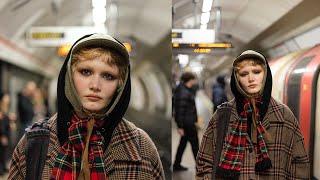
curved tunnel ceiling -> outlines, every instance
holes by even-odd
[[[217,6],[221,8],[222,19],[221,34],[225,34],[230,35],[235,39],[240,41],[243,43],[247,43],[249,42],[260,33],[267,28],[284,15],[301,2],[303,0],[288,0],[282,1],[272,0],[268,1],[260,0],[252,1],[246,0],[242,1],[224,0],[218,1],[214,0],[211,12],[210,22],[208,24],[208,29],[212,29],[215,20],[215,16],[213,12],[213,7]],[[200,22],[201,8],[202,6],[203,0],[199,1],[196,6],[196,11],[195,8],[195,4],[190,1],[182,0],[173,0],[173,7],[175,11],[173,18],[174,23],[173,24],[174,28],[200,28]],[[197,24],[195,24],[195,17],[198,18]],[[194,10],[198,15],[194,17]]]
[[[37,58],[47,62],[48,66],[59,67],[59,62],[53,59],[58,59],[56,55],[56,48],[44,47],[30,47],[28,43],[25,39],[26,32],[33,26],[93,26],[92,15],[92,8],[91,1],[85,0],[51,0],[47,1],[39,0],[19,0],[11,1],[3,0],[0,4],[0,30],[1,38],[11,42],[15,46],[24,50],[30,53]],[[107,29],[110,25],[109,33],[123,40],[132,39],[143,43],[144,49],[155,46],[171,31],[171,0],[159,1],[155,1],[141,0],[137,1],[125,0],[114,0],[112,2],[107,0],[107,11],[110,10],[111,2],[117,9],[114,19],[107,19],[106,23]]]

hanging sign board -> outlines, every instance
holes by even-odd
[[[87,34],[97,33],[101,33],[101,29],[96,28],[98,27],[84,26],[78,26],[80,27],[74,26],[59,27],[53,26],[55,27],[33,27],[28,31],[26,35],[27,41],[28,42],[30,46],[41,47],[55,47],[60,46],[66,44],[72,44],[78,39],[83,36]]]
[[[196,43],[214,43],[215,39],[215,31],[212,29],[172,29],[172,42],[175,43],[193,44]]]

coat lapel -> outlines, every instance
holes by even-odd
[[[270,123],[284,123],[284,119],[282,114],[283,108],[283,106],[275,101],[275,99],[271,98],[270,101],[267,112],[262,122],[262,124],[266,129],[267,131],[270,127]]]
[[[140,144],[140,142],[138,137],[139,133],[136,127],[131,123],[126,120],[122,120],[118,125],[115,130],[112,136],[109,147],[108,148],[105,152],[105,157],[106,157],[105,161],[108,165],[107,167],[107,171],[108,173],[112,171],[115,167],[114,161],[125,161],[138,162],[142,160],[141,155],[140,148],[139,150]]]

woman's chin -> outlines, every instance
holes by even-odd
[[[250,95],[254,95],[259,94],[259,89],[246,89],[248,90],[244,91]]]
[[[86,111],[93,113],[97,113],[102,112],[103,108],[101,107],[94,107],[90,106],[88,107],[84,106],[84,109],[86,109]]]
[[[256,97],[260,95],[259,92],[255,91],[253,92],[247,92],[250,96],[251,97]]]

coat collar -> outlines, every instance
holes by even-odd
[[[262,125],[267,129],[269,129],[270,125],[270,123],[284,123],[285,120],[284,119],[282,114],[283,110],[283,105],[275,100],[275,99],[271,97],[270,100],[266,114],[263,119],[262,121]],[[231,114],[232,112],[230,122],[232,122],[236,121],[240,119],[240,117],[237,112],[236,107],[236,103],[235,99],[232,99],[229,103],[229,105],[232,107]]]

